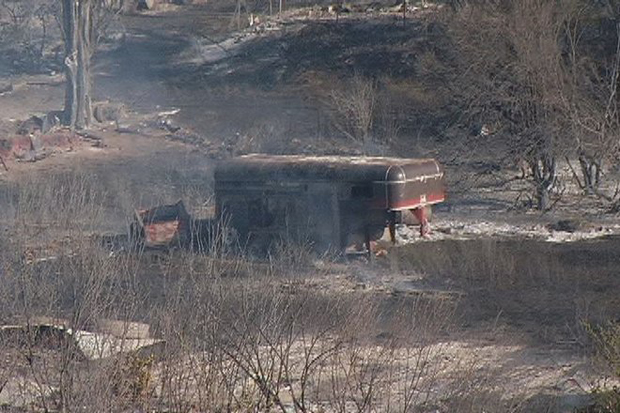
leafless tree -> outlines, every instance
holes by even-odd
[[[510,157],[526,160],[530,168],[535,190],[534,195],[539,209],[544,210],[550,206],[549,197],[557,182],[557,159],[565,153],[568,127],[564,117],[561,97],[562,83],[562,50],[559,38],[564,24],[558,13],[562,6],[553,1],[539,0],[527,0],[518,2],[502,1],[484,1],[466,5],[457,15],[457,19],[452,26],[464,61],[463,74],[459,79],[458,86],[464,85],[463,92],[469,102],[470,113],[501,120],[502,129],[495,137],[503,139]]]
[[[64,124],[80,129],[88,127],[92,121],[91,92],[92,88],[91,59],[96,49],[97,44],[109,26],[113,16],[121,12],[123,8],[123,1],[115,0],[62,0],[62,18],[63,38],[65,46],[65,58],[66,88],[64,112]]]
[[[620,24],[613,13],[600,16],[600,8],[585,2],[576,2],[573,8],[567,12],[564,25],[564,38],[568,50],[565,68],[564,85],[562,97],[574,140],[575,153],[580,167],[580,173],[576,172],[568,158],[569,164],[580,187],[589,194],[603,195],[599,192],[605,162],[617,160],[620,148],[620,114],[618,110],[618,100],[617,87],[620,64]],[[588,35],[595,25],[601,27],[606,20],[613,23],[615,33],[610,33],[614,37],[606,39],[596,39]],[[603,46],[600,54],[591,53],[589,45],[598,40]]]
[[[374,81],[356,73],[351,79],[343,81],[341,87],[335,88],[329,93],[328,103],[332,110],[333,123],[337,130],[350,139],[357,142],[367,143],[371,138],[376,113],[377,93],[377,87]]]
[[[604,161],[617,159],[619,127],[617,85],[620,54],[616,16],[618,12],[617,5],[607,2],[603,5],[579,0],[552,1],[542,0],[528,0],[516,2],[480,0],[465,2],[460,6],[452,28],[464,61],[463,74],[457,82],[469,104],[469,116],[489,119],[502,125],[495,137],[504,141],[508,157],[525,160],[529,166],[537,207],[542,210],[549,208],[549,195],[557,184],[558,159],[578,159],[580,171],[572,170],[579,184],[587,193],[599,193]],[[614,32],[610,38],[603,27],[608,22],[613,22]]]
[[[20,59],[26,64],[25,68],[39,70],[42,66],[46,49],[52,42],[51,30],[54,26],[53,23],[56,10],[54,2],[49,0],[27,0],[23,1],[3,0],[0,3],[0,46],[6,49],[12,49],[19,52]]]

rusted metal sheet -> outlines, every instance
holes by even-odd
[[[86,360],[97,360],[113,357],[119,354],[134,354],[144,356],[161,354],[165,341],[151,337],[149,332],[150,326],[146,324],[121,320],[97,320],[100,325],[96,332],[72,328],[69,320],[51,318],[47,317],[35,317],[20,324],[0,325],[0,340],[19,347],[28,345],[29,341],[34,339],[37,344],[55,348],[63,347],[69,344],[75,346],[76,356]]]
[[[412,159],[381,157],[318,156],[292,155],[275,155],[251,154],[232,159],[218,166],[215,175],[216,181],[254,181],[275,180],[282,181],[317,180],[374,181],[401,180],[400,172],[405,172],[409,179],[419,176],[437,173],[438,163],[432,159]]]
[[[175,204],[159,206],[151,209],[140,210],[136,211],[136,218],[139,228],[140,233],[138,234],[146,247],[158,247],[169,246],[178,243],[183,243],[187,237],[190,226],[190,217],[186,210],[182,200]]]
[[[72,149],[79,143],[79,138],[72,132],[62,131],[56,133],[44,134],[16,135],[0,139],[0,157],[5,161],[17,160],[26,161],[33,161],[42,159],[53,153],[61,151],[68,151]]]
[[[175,220],[170,222],[153,223],[145,225],[145,241],[148,246],[159,246],[171,244],[176,238],[178,240],[180,224],[179,220]]]

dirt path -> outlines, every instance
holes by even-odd
[[[249,32],[231,33],[230,15],[218,13],[206,7],[186,7],[171,14],[147,16],[128,16],[123,19],[127,32],[123,45],[115,49],[97,56],[95,90],[100,99],[121,100],[140,113],[151,113],[158,110],[176,108],[181,110],[174,119],[207,139],[221,140],[238,136],[265,125],[275,124],[290,136],[316,134],[317,109],[299,94],[299,89],[267,82],[277,68],[277,60],[280,56],[278,33],[260,35]]]

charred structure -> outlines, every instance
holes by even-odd
[[[393,241],[395,225],[412,212],[421,224],[421,233],[427,232],[426,212],[430,206],[445,199],[444,170],[438,162],[432,159],[407,159],[380,157],[297,156],[277,156],[254,154],[240,157],[220,164],[215,171],[216,216],[225,221],[236,231],[240,242],[254,249],[265,250],[274,242],[283,239],[312,244],[316,250],[342,251],[351,246],[364,244],[368,247],[389,228]]]

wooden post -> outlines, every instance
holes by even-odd
[[[397,244],[396,243],[396,211],[392,211],[390,212],[389,223],[389,230],[390,240],[393,245]]]
[[[364,233],[365,243],[367,249],[368,257],[369,262],[373,260],[372,241],[371,242],[370,230],[369,225],[365,225],[364,229]]]
[[[338,188],[333,188],[331,194],[331,204],[332,226],[332,243],[334,248],[342,249],[346,247],[346,242],[344,239],[344,235],[341,228],[341,214],[339,202],[338,192]]]

